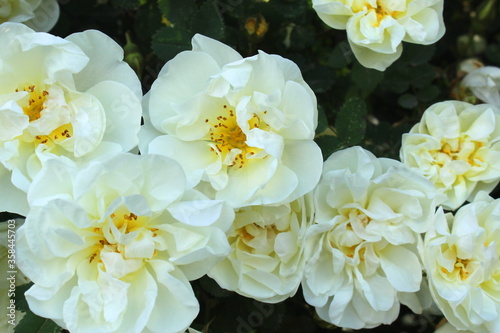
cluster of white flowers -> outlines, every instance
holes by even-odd
[[[434,302],[450,323],[440,330],[500,331],[500,201],[487,196],[500,181],[500,110],[498,104],[497,73],[484,67],[473,71],[462,82],[488,104],[475,105],[451,101],[433,104],[402,141],[401,161],[378,157],[358,146],[335,152],[325,161],[314,139],[318,120],[317,99],[294,62],[262,51],[246,59],[227,45],[198,34],[192,38],[192,50],[180,53],[164,66],[144,98],[139,78],[123,60],[123,50],[109,37],[93,29],[61,38],[36,31],[17,22],[35,20],[35,14],[57,4],[32,0],[0,1],[0,21],[14,21],[0,24],[0,175],[0,210],[27,216],[17,233],[17,265],[34,285],[24,294],[31,310],[74,333],[117,332],[200,333],[190,327],[201,309],[190,282],[208,274],[223,288],[263,302],[277,303],[295,295],[301,285],[306,302],[315,308],[320,318],[337,326],[352,329],[370,328],[394,322],[402,304],[419,314]],[[346,29],[353,52],[364,66],[384,70],[401,55],[402,41],[424,44],[435,43],[443,34],[443,0],[313,0],[313,7],[326,23],[337,29]],[[54,23],[49,21],[35,30],[48,30]],[[457,210],[454,217],[442,209]]]
[[[346,29],[348,41],[355,56],[363,66],[383,71],[399,58],[402,52],[402,41],[426,45],[435,43],[444,35],[445,29],[442,16],[444,1],[440,0],[312,0],[313,7],[324,22],[335,29]]]

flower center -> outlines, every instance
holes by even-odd
[[[462,259],[457,257],[453,269],[453,271],[449,272],[446,268],[442,267],[441,266],[441,271],[446,274],[450,274],[455,276],[459,276],[462,281],[466,280],[471,273],[467,268],[468,265],[471,260],[469,259]]]
[[[367,9],[369,13],[375,12],[376,20],[372,24],[373,27],[378,27],[383,19],[387,17],[395,17],[399,13],[404,10],[405,4],[398,0],[377,0],[376,3],[376,7],[373,7],[369,4],[365,2],[363,6],[358,6],[358,10],[354,11],[357,12]]]
[[[23,88],[14,90],[17,92],[22,91],[28,92],[27,101],[20,105],[22,108],[25,115],[29,117],[29,123],[33,122],[43,117],[42,111],[47,109],[46,103],[50,94],[48,90],[37,89],[36,85],[27,85]],[[71,123],[67,123],[60,126],[48,134],[42,135],[36,135],[33,140],[35,145],[44,144],[51,148],[53,148],[56,144],[60,143],[73,136],[73,127]]]
[[[40,144],[45,144],[50,147],[54,147],[56,143],[60,143],[65,140],[73,136],[73,129],[72,124],[68,123],[61,126],[56,129],[48,135],[39,135],[35,136],[34,142],[37,147],[39,143]]]
[[[102,254],[112,252],[120,254],[123,260],[130,259],[150,259],[156,254],[154,238],[158,236],[157,232],[159,229],[149,226],[149,217],[143,216],[138,216],[124,209],[119,209],[109,216],[110,220],[101,226],[89,229],[96,236],[96,241],[91,249],[91,253],[89,257],[89,263],[92,263],[97,258],[97,262],[102,262]]]
[[[247,139],[246,135],[238,124],[233,110],[224,104],[222,115],[218,115],[214,120],[207,118],[204,121],[210,125],[209,134],[210,150],[215,153],[222,156],[223,163],[230,167],[235,166],[241,168],[248,163],[248,159],[262,150],[258,148],[247,146]],[[250,129],[258,128],[262,125],[267,126],[267,124],[263,124],[258,116],[254,114],[252,118],[248,122]]]
[[[28,116],[30,122],[37,120],[41,117],[41,113],[45,108],[44,104],[49,94],[49,92],[45,90],[41,91],[36,89],[36,85],[30,85],[23,88],[22,91],[28,92],[28,103],[22,107],[24,114]],[[17,89],[14,91],[18,92],[21,90]]]
[[[229,241],[231,244],[236,240],[236,246],[242,251],[254,254],[264,254],[268,255],[274,252],[274,246],[275,240],[278,234],[287,230],[278,230],[274,224],[264,226],[256,223],[250,223],[236,230],[234,236],[230,237]]]
[[[464,161],[471,166],[477,166],[480,164],[477,162],[483,162],[476,154],[479,149],[484,146],[482,142],[470,140],[470,139],[466,137],[460,137],[451,139],[443,138],[441,141],[441,149],[433,152],[435,162],[433,163],[442,167],[448,162],[458,160]]]

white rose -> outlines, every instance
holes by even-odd
[[[223,288],[234,291],[244,296],[268,303],[276,303],[294,295],[298,288],[302,279],[305,258],[304,254],[306,229],[311,224],[313,215],[311,195],[306,195],[291,203],[273,206],[257,206],[245,207],[237,210],[235,220],[232,227],[227,233],[232,250],[229,256],[217,264],[209,274]]]
[[[500,67],[485,66],[472,70],[466,75],[461,83],[462,86],[471,90],[474,95],[486,103],[500,107]]]
[[[431,292],[436,303],[447,319],[453,326],[461,330],[469,330],[473,332],[500,332],[500,263],[499,259],[500,249],[499,245],[500,225],[500,199],[494,200],[490,198],[483,192],[475,201],[460,208],[454,217],[450,214],[446,215],[440,211],[434,227],[427,233],[425,238],[424,259]]]
[[[180,53],[165,65],[150,90],[149,111],[150,124],[144,127],[140,144],[141,152],[163,154],[176,160],[185,168],[189,183],[194,185],[206,181],[216,192],[216,198],[225,200],[235,207],[292,201],[312,190],[318,181],[321,172],[322,156],[320,149],[313,140],[317,123],[317,108],[315,95],[302,78],[299,68],[291,61],[261,52],[255,56],[244,59],[230,47],[201,35],[195,35],[192,41],[194,50]]]
[[[325,163],[322,178],[315,191],[316,215],[314,225],[309,228],[307,246],[311,248],[310,257],[306,265],[302,284],[305,300],[315,307],[320,318],[335,325],[354,329],[371,328],[383,324],[389,324],[397,318],[401,302],[417,313],[427,306],[424,298],[415,293],[426,289],[422,284],[422,266],[417,252],[422,240],[419,234],[428,230],[433,222],[435,208],[440,199],[431,183],[397,161],[383,158],[378,159],[369,152],[359,147],[353,147],[332,154]]]
[[[420,122],[413,127],[409,133],[403,135],[400,156],[403,163],[419,172],[432,181],[438,190],[445,194],[448,198],[443,205],[446,209],[455,210],[467,200],[471,200],[478,192],[482,190],[490,192],[498,183],[500,179],[500,109],[494,106],[485,104],[474,106],[464,102],[450,101],[434,104],[425,111]]]
[[[401,56],[402,49],[402,41],[425,45],[434,43],[443,36],[445,29],[442,14],[444,0],[439,0],[312,0],[313,7],[324,22],[335,29],[346,29],[349,43],[355,56],[363,66],[383,71]]]
[[[56,323],[74,333],[85,332],[184,332],[199,312],[199,304],[188,281],[205,275],[216,262],[228,254],[230,249],[225,234],[234,219],[234,210],[223,202],[211,200],[186,186],[185,176],[181,167],[172,160],[158,155],[138,156],[130,154],[120,154],[105,162],[93,163],[81,170],[53,158],[35,179],[29,191],[31,209],[23,226],[18,231],[18,266],[35,284],[25,294],[31,310],[37,315],[53,319]]]
[[[0,0],[0,23],[9,22],[16,22],[25,24],[36,31],[50,31],[56,23],[59,17],[59,6],[56,0]]]
[[[110,38],[95,30],[73,34],[64,39],[44,33],[37,33],[21,24],[5,23],[0,26],[0,64],[0,160],[0,184],[5,185],[0,188],[1,197],[0,211],[5,210],[25,215],[27,211],[25,195],[31,181],[48,158],[57,156],[79,161],[90,160],[95,157],[132,149],[137,145],[142,109],[140,102],[142,95],[139,79],[130,67],[123,60],[123,50]]]

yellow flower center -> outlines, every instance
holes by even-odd
[[[30,122],[37,120],[41,117],[41,113],[45,108],[44,104],[49,94],[49,92],[45,90],[41,91],[36,89],[36,85],[29,85],[21,89],[28,93],[28,104],[23,106],[23,110],[24,114],[28,116]],[[20,91],[18,88],[14,91],[18,92]]]
[[[444,138],[441,141],[441,149],[433,151],[434,158],[435,162],[433,163],[442,166],[449,161],[459,160],[464,161],[471,166],[475,166],[479,165],[478,162],[483,162],[481,158],[477,154],[479,149],[485,145],[481,142],[472,140],[464,135],[463,137],[450,139]]]
[[[456,262],[455,262],[453,270],[451,272],[446,269],[447,268],[441,267],[441,271],[446,274],[448,275],[459,276],[462,281],[466,280],[471,273],[467,268],[468,265],[471,260],[470,259],[466,259],[456,258]]]
[[[138,216],[133,213],[129,212],[122,208],[120,208],[112,214],[110,216],[111,221],[118,230],[118,233],[127,234],[143,229],[145,233],[149,234],[153,237],[158,237],[157,233],[159,229],[148,226],[149,222],[149,217],[143,216]],[[103,262],[100,258],[100,254],[103,249],[105,249],[109,252],[114,252],[122,254],[124,257],[125,245],[118,242],[115,238],[118,235],[114,235],[112,229],[108,229],[108,226],[104,225],[99,227],[94,227],[90,229],[96,239],[96,241],[90,252],[89,259],[89,263],[92,263],[97,257],[99,262]],[[156,249],[152,255],[156,255]],[[106,231],[102,229],[107,229]]]
[[[230,167],[237,165],[240,169],[247,163],[251,157],[262,150],[258,148],[248,146],[246,135],[238,124],[233,110],[224,104],[222,114],[213,119],[205,119],[206,123],[210,124],[209,135],[209,141],[214,144],[210,148],[211,151],[222,156],[222,160]],[[257,128],[266,128],[268,125],[262,121],[256,114],[248,121],[250,129]]]
[[[257,254],[266,254],[268,255],[274,252],[274,245],[277,235],[288,230],[278,230],[275,224],[267,225],[262,225],[255,223],[250,223],[236,230],[234,235],[228,239],[232,245],[236,241],[236,246],[241,250],[248,253]]]
[[[390,10],[387,5],[385,7],[380,0],[376,2],[375,8],[365,1],[356,2],[353,6],[353,11],[356,13],[364,10],[368,10],[367,14],[374,12],[376,16],[376,20],[372,24],[373,27],[378,27],[383,19],[387,17],[396,17],[402,12],[395,10]]]
[[[45,104],[50,94],[47,90],[37,89],[36,85],[27,85],[23,88],[14,90],[17,92],[22,91],[28,92],[28,101],[21,106],[25,115],[29,117],[30,122],[36,121],[42,117],[42,111],[46,109]],[[65,140],[73,136],[73,127],[71,123],[67,123],[58,127],[48,135],[36,135],[33,141],[35,145],[44,144],[51,148],[55,146],[56,143],[60,143]]]

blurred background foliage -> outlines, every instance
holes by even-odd
[[[354,145],[361,145],[380,157],[398,158],[401,136],[418,122],[424,110],[433,103],[458,98],[475,100],[457,87],[463,74],[459,70],[459,63],[473,57],[488,65],[500,66],[500,21],[498,17],[500,5],[497,0],[446,0],[444,6],[445,35],[436,45],[424,46],[405,43],[402,57],[384,72],[364,68],[355,59],[349,47],[345,31],[334,30],[323,24],[312,8],[311,0],[61,0],[61,18],[51,33],[64,37],[72,33],[90,29],[97,29],[109,35],[125,48],[126,61],[137,71],[143,85],[144,93],[148,91],[164,63],[180,52],[191,48],[190,41],[194,33],[200,33],[224,42],[237,50],[244,57],[254,55],[259,50],[280,55],[297,63],[306,81],[315,92],[318,100],[319,117],[316,140],[326,158],[334,151]],[[260,303],[221,289],[213,280],[206,277],[193,282],[202,310],[192,326],[204,332],[217,333],[284,332],[291,333],[344,331],[319,320],[315,315],[315,311],[304,302],[300,289],[295,297],[282,303],[272,305]],[[397,321],[391,325],[359,332],[433,332],[442,318],[437,316],[413,314],[403,306]],[[49,322],[28,313],[25,324],[33,319],[41,327],[39,332],[57,332],[61,330]],[[28,311],[25,302],[19,299],[18,305],[21,310]],[[19,324],[17,332],[26,333]]]

